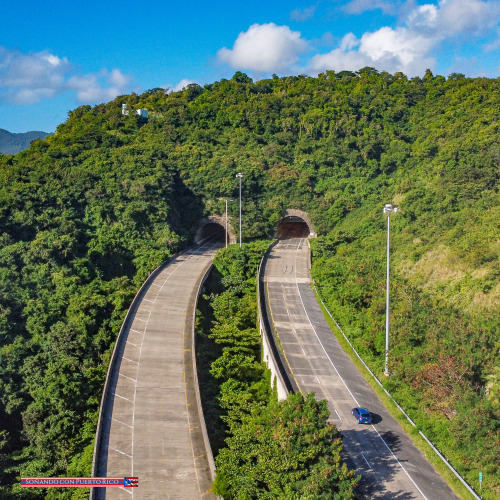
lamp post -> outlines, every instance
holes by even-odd
[[[240,179],[239,180],[239,245],[241,249],[242,243],[242,180],[243,174],[239,173],[235,176]]]
[[[225,244],[225,248],[229,247],[228,246],[228,200],[226,197],[225,202]]]
[[[383,210],[383,214],[387,213],[387,261],[386,284],[386,331],[385,354],[385,366],[384,375],[389,376],[388,362],[389,352],[389,287],[390,265],[390,213],[397,213],[398,208],[390,204],[386,204]]]

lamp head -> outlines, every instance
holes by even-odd
[[[387,213],[391,212],[396,213],[398,212],[398,208],[394,206],[391,204],[386,204],[383,210],[383,213]]]

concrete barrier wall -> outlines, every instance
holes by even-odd
[[[215,464],[212,450],[208,435],[206,424],[202,407],[197,371],[196,352],[196,341],[195,322],[196,310],[202,287],[209,275],[214,265],[210,264],[200,278],[198,285],[193,292],[192,300],[193,308],[189,320],[192,324],[189,330],[191,333],[191,354],[193,375],[193,382],[196,394],[196,404],[204,442],[206,450],[206,454],[209,465],[212,482],[215,478]]]
[[[265,271],[268,255],[277,242],[273,242],[269,247],[262,259],[258,269],[257,280],[258,306],[259,322],[263,348],[263,361],[265,361],[272,374],[272,383],[276,384],[279,400],[285,399],[288,394],[298,392],[298,388],[294,380],[290,370],[278,345],[275,329],[272,322],[272,317],[268,305],[266,284],[264,278]]]

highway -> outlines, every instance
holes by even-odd
[[[331,413],[330,421],[336,425],[343,437],[345,458],[349,466],[354,467],[361,476],[358,491],[359,498],[374,499],[408,500],[412,499],[447,500],[457,498],[447,484],[437,473],[420,451],[416,448],[397,422],[387,411],[377,396],[342,349],[327,323],[311,288],[310,265],[310,253],[307,238],[295,237],[281,240],[274,246],[267,259],[264,278],[272,319],[290,369],[301,392],[315,392],[317,399],[326,399]],[[358,424],[351,412],[352,407],[367,407],[374,415],[373,425]]]
[[[108,395],[102,410],[103,427],[95,471],[95,477],[119,477],[130,476],[139,478],[139,488],[94,488],[95,498],[118,499],[178,499],[215,498],[211,491],[211,477],[200,422],[196,399],[192,368],[191,332],[194,308],[199,283],[221,245],[212,243],[193,248],[172,259],[149,284],[128,325],[118,353],[120,357],[111,374]]]

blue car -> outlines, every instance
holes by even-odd
[[[367,409],[363,408],[352,408],[352,413],[359,423],[364,423],[368,424],[372,423],[372,418],[371,414]]]

